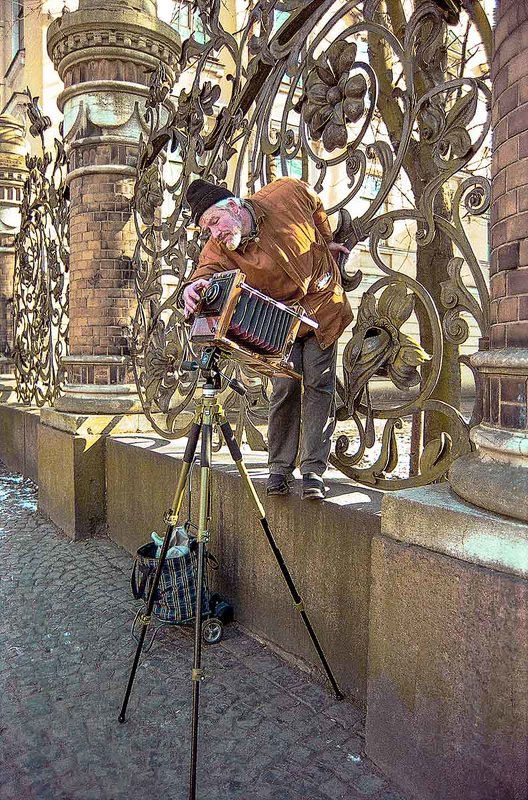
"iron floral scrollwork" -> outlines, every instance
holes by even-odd
[[[41,140],[42,156],[26,156],[26,164],[29,171],[23,190],[20,232],[15,239],[14,314],[14,342],[13,351],[18,399],[24,403],[41,406],[52,403],[60,390],[60,359],[68,352],[69,240],[69,197],[65,181],[67,159],[62,141],[55,139],[55,156],[45,150],[44,136],[51,123],[50,119],[42,114],[38,106],[38,98],[33,98],[28,88],[28,116],[31,122],[30,133]]]
[[[411,316],[415,307],[415,294],[408,292],[404,281],[400,280],[385,286],[378,300],[374,292],[385,284],[382,280],[363,295],[352,337],[346,345],[343,355],[343,384],[339,386],[343,403],[339,415],[341,420],[353,418],[360,435],[359,448],[353,457],[348,453],[349,439],[343,435],[338,440],[332,462],[350,476],[376,486],[389,483],[387,475],[397,467],[399,459],[396,431],[403,427],[398,415],[389,420],[383,429],[380,453],[375,462],[368,468],[357,469],[356,465],[363,459],[366,449],[373,447],[376,439],[375,418],[369,391],[369,381],[375,376],[387,378],[400,390],[406,391],[421,384],[419,368],[432,359],[416,340],[400,330]],[[422,467],[432,470],[440,459],[440,449],[436,461],[431,458],[431,446]],[[450,451],[447,441],[444,437],[441,452],[443,457]],[[360,418],[360,413],[366,418],[363,424]]]
[[[484,215],[489,205],[489,180],[468,173],[489,132],[489,90],[484,81],[459,70],[455,79],[447,71],[446,27],[435,2],[419,2],[402,27],[381,1],[258,0],[250,5],[244,26],[235,34],[224,28],[219,2],[198,1],[203,36],[192,35],[183,44],[178,73],[189,77],[174,89],[172,113],[162,112],[169,99],[162,73],[154,75],[147,111],[151,134],[141,147],[135,201],[138,242],[135,259],[138,306],[132,337],[133,362],[145,412],[162,435],[177,438],[188,428],[197,378],[180,370],[181,361],[193,356],[180,303],[184,283],[198,257],[202,243],[199,232],[188,227],[189,215],[184,199],[188,183],[197,176],[228,186],[235,194],[249,195],[277,175],[296,174],[323,196],[338,241],[354,248],[366,242],[360,269],[342,279],[346,291],[363,291],[355,325],[345,338],[339,385],[339,420],[332,464],[358,482],[390,489],[442,479],[452,459],[470,449],[468,425],[456,407],[436,396],[446,349],[466,339],[468,317],[485,337],[488,324],[486,281],[463,225],[462,214]],[[235,421],[237,438],[264,449],[268,384],[230,361],[223,368],[248,385],[249,395],[241,399],[225,386],[221,401]],[[449,244],[442,253],[445,269],[435,286],[426,285],[421,261],[439,239]],[[405,227],[410,230],[406,273],[387,258],[387,243]],[[378,406],[371,386],[382,378],[390,389],[391,403]],[[402,441],[412,434],[416,455],[412,466],[402,463]],[[421,430],[432,415],[445,421],[445,429],[421,436]],[[391,102],[396,129],[383,128],[382,102]],[[450,203],[446,205],[447,187],[457,182]],[[221,63],[230,64],[223,80],[218,78]],[[395,191],[402,201],[390,200]]]
[[[187,346],[186,339],[181,337],[182,325],[177,313],[172,313],[168,325],[164,325],[161,317],[154,319],[152,327],[153,333],[145,352],[144,371],[138,380],[142,388],[146,408],[151,412],[154,401],[159,411],[166,415],[167,424],[170,430],[176,421],[181,422],[178,417],[187,405],[187,393],[195,389],[196,377],[193,373],[180,373],[180,366]]]
[[[150,225],[154,223],[156,210],[160,208],[163,202],[163,190],[162,181],[158,164],[154,163],[149,166],[142,174],[136,186],[135,193],[135,206],[144,225]]]
[[[172,88],[172,83],[170,79],[165,65],[160,61],[157,68],[153,73],[149,85],[149,93],[146,104],[148,108],[153,109],[164,103]]]

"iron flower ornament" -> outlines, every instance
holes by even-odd
[[[412,293],[408,293],[403,283],[399,282],[386,287],[377,301],[375,295],[367,292],[363,295],[358,312],[358,317],[353,336],[346,346],[343,356],[344,382],[349,400],[349,413],[352,413],[364,387],[373,375],[387,376],[398,389],[405,390],[420,383],[421,378],[417,368],[431,358],[418,342],[402,332],[401,328],[411,315],[414,309],[415,298]]]
[[[368,86],[365,78],[361,73],[350,74],[355,65],[357,50],[356,44],[340,40],[333,43],[330,48],[319,56],[308,76],[305,92],[305,100],[303,110],[304,119],[314,140],[321,140],[328,152],[346,146],[348,137],[346,126],[348,122],[357,122],[365,112],[365,98]]]
[[[34,137],[40,136],[42,137],[44,133],[51,125],[51,120],[49,116],[44,116],[38,104],[39,98],[38,96],[32,97],[29,87],[27,87],[25,93],[28,97],[29,101],[26,105],[26,112],[31,124],[29,130],[30,134]]]

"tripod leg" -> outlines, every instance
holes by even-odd
[[[205,546],[208,539],[208,526],[210,491],[210,481],[212,442],[212,416],[211,407],[205,406],[203,414],[203,419],[200,466],[200,492],[198,529],[196,538],[197,544],[197,569],[193,659],[192,678],[192,716],[191,749],[189,788],[189,800],[196,800],[196,784],[197,762],[200,683],[205,678],[201,665],[202,637],[202,593],[204,581]]]
[[[297,590],[291,575],[269,527],[265,512],[243,461],[241,452],[228,420],[224,420],[220,426],[231,455],[254,503],[260,518],[260,522],[294,602],[294,606],[299,612],[336,697],[339,701],[344,697],[333,674],[304,607],[302,599]]]
[[[141,654],[148,626],[150,622],[156,594],[169,545],[176,525],[184,494],[187,477],[194,457],[201,428],[201,422],[195,422],[190,430],[183,460],[183,464],[171,508],[170,517],[159,558],[158,565],[148,599],[145,613],[140,615],[139,620],[142,626],[134,659],[120,714],[117,720],[121,723],[125,722],[125,715]]]

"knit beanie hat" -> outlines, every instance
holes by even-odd
[[[231,191],[224,187],[219,186],[202,179],[196,179],[188,186],[186,194],[186,200],[191,209],[191,219],[196,225],[202,215],[208,208],[222,200],[228,198],[236,196]]]

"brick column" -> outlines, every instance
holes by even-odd
[[[10,115],[2,115],[0,119],[0,400],[14,399],[14,390],[13,365],[10,357],[13,341],[13,322],[12,315],[13,281],[15,257],[14,240],[20,225],[20,208],[23,186],[27,173],[25,162],[25,155],[27,151],[24,134],[24,125]]]
[[[484,420],[472,433],[472,440],[478,448],[476,452],[457,461],[450,471],[450,484],[461,497],[485,509],[528,521],[528,172],[528,4],[512,0],[500,0],[497,6],[492,65],[493,100],[492,116],[493,128],[490,292],[491,308],[490,351],[478,353],[472,360],[484,378]]]
[[[48,31],[48,50],[65,85],[57,103],[64,114],[64,134],[70,158],[68,181],[70,189],[70,355],[63,360],[67,370],[67,381],[63,395],[54,403],[57,410],[78,413],[119,413],[140,411],[129,360],[126,332],[135,310],[135,296],[130,261],[136,242],[131,206],[139,139],[148,129],[144,117],[150,72],[163,61],[170,81],[174,80],[174,66],[180,47],[177,33],[155,16],[155,4],[148,0],[80,0],[78,11],[66,14],[53,22]]]
[[[105,528],[105,437],[146,427],[131,370],[126,331],[135,310],[135,295],[130,260],[137,240],[131,208],[140,136],[149,132],[144,118],[150,73],[162,62],[171,83],[180,49],[179,35],[168,25],[158,20],[153,0],[80,0],[78,10],[55,20],[48,29],[48,51],[65,86],[57,102],[64,115],[65,144],[69,155],[70,225],[70,355],[62,360],[68,374],[63,393],[56,401],[53,409],[42,409],[38,435],[39,508],[73,538],[83,538]]]

